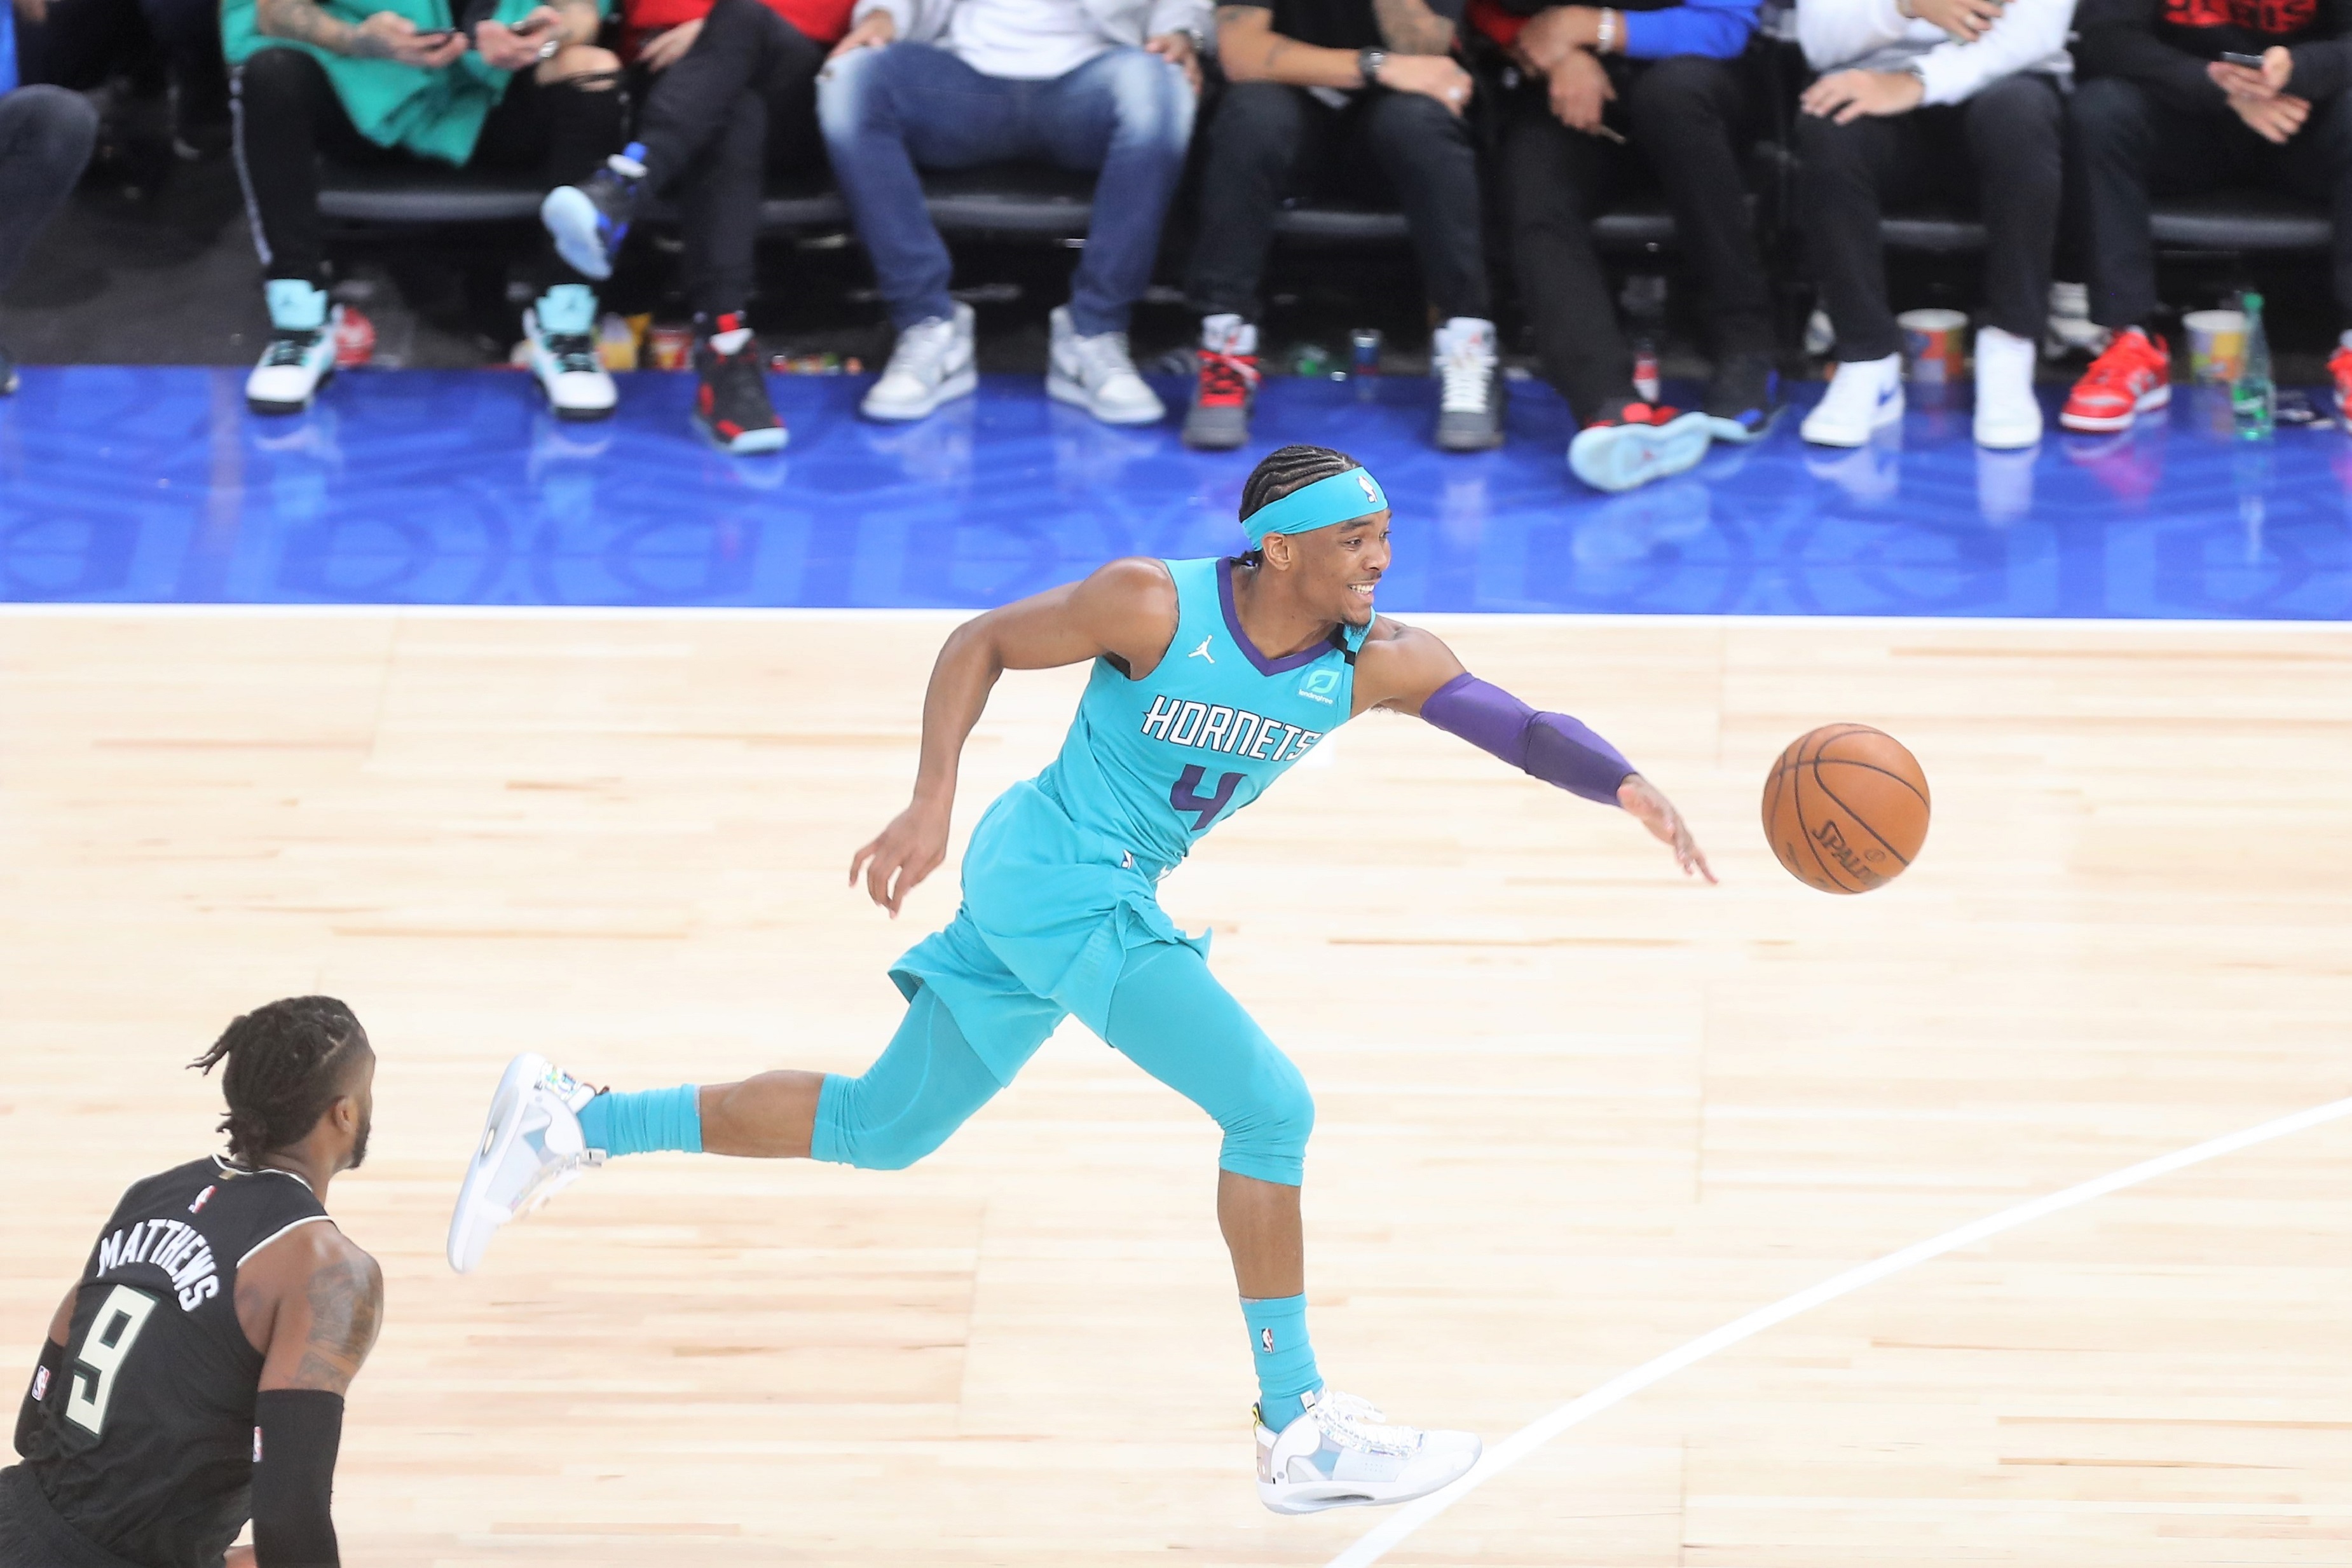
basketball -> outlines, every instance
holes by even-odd
[[[1791,743],[1776,759],[1765,785],[1761,811],[1767,838],[1781,864],[1797,879],[1827,893],[1855,894],[1872,891],[1902,873],[1917,856],[1927,831],[1931,805],[1927,780],[1914,755],[1893,737],[1867,725],[1843,723],[1818,727]]]

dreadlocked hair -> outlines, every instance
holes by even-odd
[[[228,1135],[231,1157],[247,1166],[303,1139],[339,1094],[346,1068],[356,1051],[368,1048],[365,1031],[346,1004],[336,998],[314,996],[272,1001],[234,1019],[209,1051],[189,1065],[205,1073],[226,1061],[222,1082],[227,1110],[217,1129]]]
[[[1316,482],[1363,466],[1352,456],[1330,448],[1307,444],[1289,444],[1269,453],[1252,471],[1244,486],[1238,516],[1244,521],[1263,507]],[[1254,549],[1236,559],[1253,566],[1262,561],[1262,550]]]

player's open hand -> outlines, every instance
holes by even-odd
[[[1617,799],[1621,807],[1637,818],[1660,841],[1670,844],[1685,874],[1698,874],[1712,885],[1718,882],[1676,808],[1657,789],[1638,773],[1628,777],[1620,787]]]
[[[948,810],[918,801],[900,813],[875,839],[856,852],[848,881],[854,886],[863,873],[869,898],[897,918],[907,894],[945,861],[950,819]]]

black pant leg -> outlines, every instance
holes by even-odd
[[[115,72],[153,48],[153,39],[137,0],[58,0],[37,24],[19,15],[15,21],[19,80],[25,84],[54,85],[77,91],[100,88]]]
[[[2087,208],[2091,315],[2097,324],[2117,329],[2147,325],[2158,308],[2155,250],[2150,225],[2151,196],[2210,188],[2247,166],[2261,141],[2232,117],[2198,116],[2169,107],[2133,82],[2105,77],[2079,84],[2067,100],[2071,198]]]
[[[824,50],[759,0],[716,0],[693,47],[669,68],[655,77],[637,126],[637,140],[645,145],[648,184],[655,192],[668,195],[681,179],[692,180],[704,153],[722,133],[747,92],[781,90],[787,79],[813,82],[824,62]]]
[[[585,181],[623,143],[625,100],[615,79],[596,76],[541,84],[528,71],[515,75],[505,95],[485,120],[468,166],[537,173],[548,187]],[[559,256],[551,240],[542,234],[528,273],[536,287],[587,281]]]
[[[1563,126],[1551,113],[1539,81],[1514,90],[1505,109],[1499,181],[1522,307],[1531,326],[1543,374],[1569,402],[1579,425],[1586,424],[1614,402],[1633,400],[1631,357],[1591,225],[1622,180],[1630,150]]]
[[[1193,308],[1204,315],[1232,313],[1255,321],[1260,311],[1259,289],[1276,220],[1285,198],[1296,191],[1301,172],[1332,112],[1299,89],[1269,82],[1230,84],[1207,128],[1207,151],[1202,169],[1199,231],[1188,272],[1187,293]]]
[[[698,316],[711,319],[748,308],[755,277],[755,251],[769,133],[769,101],[761,92],[748,89],[739,94],[714,138],[703,146],[699,159],[681,183],[680,203],[683,224],[683,282],[688,301]]]
[[[2339,92],[2315,108],[2303,129],[2283,147],[2266,151],[2266,182],[2329,206],[2332,219],[2333,291],[2346,325],[2352,325],[2352,92]]]
[[[319,208],[320,152],[379,159],[384,152],[359,134],[319,60],[293,47],[270,47],[254,54],[236,69],[234,86],[234,152],[266,278],[324,281],[324,229]]]
[[[1486,266],[1480,174],[1475,140],[1467,121],[1425,94],[1368,90],[1355,109],[1353,131],[1369,149],[1402,205],[1428,296],[1442,319],[1460,317],[1492,319],[1491,283]]]
[[[1624,96],[1633,140],[1659,177],[1673,210],[1682,247],[1694,263],[1706,291],[1714,351],[1718,355],[1774,352],[1771,294],[1748,210],[1740,152],[1748,121],[1747,98],[1734,62],[1685,55],[1660,60],[1633,75]]]
[[[1961,119],[1978,187],[1977,206],[1987,229],[1986,285],[1987,319],[1991,325],[2018,337],[2038,339],[2046,319],[2049,286],[2059,221],[2064,103],[2056,81],[2045,75],[2021,72],[1988,87],[1961,106]]]
[[[1800,163],[1798,201],[1807,243],[1825,308],[1836,329],[1838,360],[1847,362],[1878,360],[1900,351],[1901,337],[1887,300],[1881,228],[1881,184],[1901,162],[1902,143],[1916,134],[1915,113],[1890,118],[1864,117],[1843,126],[1825,117],[1801,112],[1795,119],[1793,141]]]

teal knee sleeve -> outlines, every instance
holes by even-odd
[[[1302,1186],[1304,1155],[1315,1118],[1314,1105],[1302,1074],[1289,1060],[1268,1043],[1266,1054],[1254,1063],[1244,1094],[1236,1097],[1218,1120],[1224,1133],[1219,1161],[1220,1169],[1266,1182],[1293,1186]]]
[[[1302,1074],[1215,977],[1195,950],[1162,943],[1130,952],[1113,996],[1109,1022],[1109,1042],[1147,1071],[1193,1102],[1216,1121],[1224,1134],[1219,1163],[1222,1170],[1279,1185],[1297,1186],[1303,1183],[1304,1153],[1314,1124],[1314,1106]]]
[[[905,1169],[931,1152],[992,1098],[1001,1086],[936,996],[927,988],[918,993],[890,1043],[868,1071],[856,1079],[828,1073],[822,1084],[812,1136],[812,1158],[870,1169]]]

